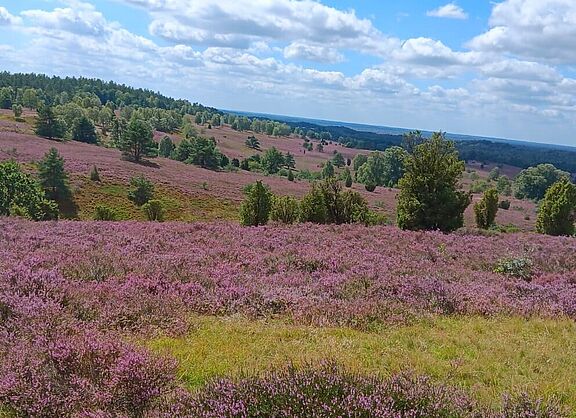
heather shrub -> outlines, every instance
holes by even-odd
[[[148,352],[125,343],[111,335],[76,327],[56,325],[48,332],[35,335],[21,335],[16,339],[10,340],[4,339],[1,351],[0,372],[0,403],[8,407],[21,416],[53,417],[62,416],[123,416],[138,417],[150,410],[169,392],[174,389],[175,364],[171,360],[151,356]]]
[[[292,224],[298,221],[300,212],[299,203],[297,199],[291,196],[275,196],[273,202],[271,212],[271,219],[274,221],[281,222],[287,224]]]
[[[506,258],[499,260],[493,270],[496,273],[503,274],[508,276],[525,280],[530,281],[532,277],[533,273],[533,263],[530,258],[525,256],[526,257],[510,258]]]
[[[496,189],[490,189],[485,192],[481,200],[474,205],[475,222],[478,228],[483,229],[488,229],[494,225],[498,209],[498,203],[499,197]]]
[[[128,198],[137,205],[141,206],[148,202],[153,197],[154,191],[154,185],[148,180],[142,176],[137,177],[133,177],[130,181],[130,185],[131,187],[128,193]]]
[[[141,207],[148,221],[155,221],[162,222],[164,219],[164,211],[162,202],[158,200],[150,200]]]
[[[118,220],[118,215],[116,211],[115,210],[104,205],[98,205],[95,207],[94,220],[99,221],[114,221]]]
[[[536,225],[538,232],[553,236],[567,235],[565,236],[573,235],[575,230],[574,223],[576,219],[576,186],[570,180],[565,178],[557,182],[548,189],[539,209],[537,222]]]
[[[506,402],[503,412],[482,407],[459,389],[433,384],[428,378],[401,374],[386,378],[375,376],[362,376],[345,371],[332,364],[326,364],[321,367],[298,369],[293,366],[269,373],[260,378],[248,378],[240,380],[222,380],[211,383],[196,396],[183,400],[182,404],[172,410],[174,416],[213,418],[240,416],[259,417],[417,417],[437,418],[458,417],[557,417],[561,415],[555,407],[528,400],[522,403],[512,399]]]
[[[261,181],[257,181],[256,183],[248,186],[245,190],[245,194],[246,196],[240,207],[240,216],[242,225],[247,226],[253,226],[264,225],[268,222],[272,205],[273,196],[268,186],[264,185]]]

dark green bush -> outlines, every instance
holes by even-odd
[[[150,200],[141,207],[148,220],[149,221],[153,221],[162,222],[164,219],[164,211],[162,202],[158,200]]]
[[[148,180],[142,176],[134,177],[130,180],[130,184],[131,188],[128,193],[128,198],[137,205],[141,206],[149,201],[153,197],[154,193],[154,185]]]

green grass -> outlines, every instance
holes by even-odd
[[[172,221],[176,220],[187,221],[237,220],[238,208],[236,203],[206,195],[199,197],[193,197],[172,188],[156,185],[154,198],[162,201],[165,212],[165,221]],[[75,180],[74,195],[74,200],[78,208],[78,218],[82,220],[88,220],[92,219],[97,205],[101,204],[114,209],[117,213],[120,220],[146,220],[141,209],[128,199],[129,185],[112,182],[95,182],[83,177]]]
[[[407,326],[391,327],[376,333],[365,333],[349,329],[294,326],[281,322],[258,322],[241,319],[194,318],[194,331],[185,338],[157,338],[147,344],[156,351],[170,353],[180,361],[180,378],[190,387],[197,387],[214,377],[257,373],[292,362],[296,364],[315,363],[324,359],[332,359],[354,371],[387,374],[406,369],[429,375],[439,381],[468,388],[481,402],[493,405],[499,404],[504,393],[525,391],[542,397],[557,396],[566,407],[576,410],[576,324],[570,320],[556,320],[509,318],[488,319],[472,317],[440,318]]]

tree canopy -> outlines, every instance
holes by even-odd
[[[399,183],[400,193],[398,198],[397,221],[399,227],[412,230],[439,230],[447,232],[460,228],[463,224],[463,214],[471,200],[470,194],[459,190],[458,185],[465,168],[464,162],[460,160],[453,142],[446,140],[444,133],[438,132],[421,144],[416,146],[413,152],[406,160],[406,173]]]

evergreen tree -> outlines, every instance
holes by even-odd
[[[97,144],[97,137],[94,125],[86,116],[82,116],[75,120],[73,124],[72,131],[72,138],[78,141],[93,144]]]
[[[397,221],[399,228],[413,230],[440,230],[446,232],[452,231],[463,226],[463,214],[471,200],[470,194],[458,190],[458,184],[465,167],[464,162],[460,160],[453,142],[446,140],[444,133],[434,133],[432,138],[415,147],[406,164],[406,172],[399,184],[401,190],[398,198]]]
[[[151,157],[155,156],[155,151],[157,150],[157,146],[153,139],[153,133],[152,128],[149,123],[140,119],[134,113],[126,129],[122,134],[120,141],[119,147],[122,151],[124,156],[133,161],[138,163],[145,157]]]
[[[294,169],[295,167],[295,160],[293,155],[289,152],[284,156],[284,162],[286,167],[290,169]]]
[[[44,105],[38,109],[38,112],[35,129],[35,133],[39,136],[45,137],[49,139],[58,138],[63,138],[65,129],[62,122],[58,120],[53,110],[50,106]]]
[[[148,180],[142,176],[137,177],[133,177],[130,181],[130,185],[131,187],[128,193],[128,198],[137,205],[141,206],[151,200],[154,194],[154,185]]]
[[[272,205],[273,196],[269,188],[260,181],[255,182],[257,183],[248,186],[245,191],[246,196],[240,208],[241,223],[245,226],[253,226],[264,225],[268,222]]]
[[[303,198],[300,205],[300,222],[310,222],[320,224],[326,224],[328,216],[324,200],[324,196],[320,187],[315,182],[308,193]]]
[[[498,211],[499,197],[497,190],[493,189],[485,191],[482,199],[474,205],[475,218],[477,227],[483,229],[488,229],[494,225],[496,217]]]
[[[574,235],[575,230],[574,223],[576,219],[576,186],[566,178],[563,178],[551,186],[546,193],[539,210],[537,222],[537,231],[548,235],[559,236],[567,236]]]
[[[270,174],[274,174],[278,172],[281,167],[285,165],[284,155],[274,147],[266,150],[262,158],[261,162],[263,167],[266,172]]]
[[[345,185],[348,188],[352,187],[353,183],[353,181],[351,173],[349,169],[347,168],[346,168],[344,177]]]
[[[22,116],[23,110],[22,106],[18,104],[14,104],[12,107],[12,108],[15,118],[19,118]]]
[[[295,180],[294,177],[294,175],[291,169],[289,169],[287,179],[292,182]]]
[[[51,148],[45,155],[38,165],[38,174],[41,186],[43,188],[48,199],[60,202],[71,197],[71,192],[68,183],[68,176],[64,168],[64,160],[55,148]]]
[[[173,142],[169,136],[165,135],[162,139],[159,144],[159,151],[158,153],[160,157],[169,158],[172,154],[175,148],[175,146]]]
[[[260,143],[258,139],[253,135],[252,135],[245,141],[245,145],[250,148],[252,149],[259,150],[260,148]]]
[[[322,170],[322,176],[324,179],[334,177],[335,173],[334,167],[331,161],[327,161],[325,165]]]
[[[337,152],[334,156],[332,160],[333,165],[339,168],[343,168],[346,163],[344,158],[342,154]]]

